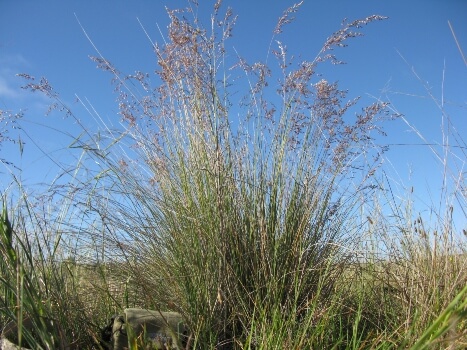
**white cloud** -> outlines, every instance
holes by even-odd
[[[32,65],[20,54],[0,54],[0,109],[12,110],[16,111],[21,110],[34,110],[41,111],[41,114],[44,114],[50,101],[47,97],[42,94],[34,94],[21,88],[26,82],[25,80],[16,75],[20,73],[28,73]]]
[[[15,67],[27,68],[31,66],[29,62],[20,54],[1,54],[0,57],[0,65],[4,66]]]
[[[0,98],[15,99],[19,97],[20,97],[20,93],[17,88],[12,87],[10,83],[9,84],[8,79],[3,76],[2,72],[0,72]]]
[[[24,94],[21,88],[21,80],[15,75],[28,69],[30,66],[29,62],[20,54],[0,54],[0,97],[2,104],[9,104],[14,101],[20,99]]]

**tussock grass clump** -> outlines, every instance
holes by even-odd
[[[138,256],[138,261],[125,266],[137,276],[134,282],[149,291],[156,304],[182,312],[194,334],[194,347],[251,348],[328,347],[335,339],[326,331],[339,328],[334,316],[344,307],[337,301],[347,287],[335,285],[350,259],[357,222],[351,219],[356,210],[358,197],[371,190],[369,179],[378,163],[359,162],[356,157],[363,152],[379,157],[381,149],[372,148],[372,131],[380,131],[380,122],[392,118],[385,103],[377,102],[365,108],[349,123],[344,118],[345,112],[357,104],[357,100],[345,101],[346,93],[324,79],[315,79],[315,71],[322,62],[338,60],[328,52],[350,38],[362,35],[354,30],[383,17],[375,16],[343,25],[342,29],[328,39],[316,59],[290,64],[282,43],[274,53],[279,69],[273,72],[263,63],[248,64],[240,57],[233,58],[226,55],[226,41],[231,34],[235,18],[229,9],[222,18],[216,6],[211,31],[200,28],[197,20],[170,10],[169,41],[162,47],[154,46],[159,66],[158,74],[161,84],[156,90],[151,90],[144,74],[123,77],[103,56],[94,58],[101,68],[112,73],[121,97],[120,106],[123,119],[128,122],[125,138],[136,145],[136,153],[104,158],[113,173],[114,191],[106,192],[105,220],[126,234],[131,242],[124,252],[129,257]],[[228,61],[250,87],[236,110],[231,94]],[[273,33],[279,35],[299,5],[286,10]],[[279,97],[274,104],[266,98],[272,91]],[[270,80],[276,78],[280,76],[279,85],[269,89]],[[130,89],[130,82],[140,84],[142,91]],[[134,163],[134,154],[143,162]]]
[[[100,348],[102,327],[109,317],[126,306],[121,287],[115,292],[115,284],[107,283],[109,279],[115,280],[114,273],[108,271],[109,266],[98,264],[87,264],[67,258],[64,252],[66,245],[63,240],[65,235],[51,229],[55,226],[51,221],[44,226],[39,219],[40,213],[34,211],[27,201],[10,214],[4,200],[0,225],[0,253],[2,257],[0,264],[1,275],[0,282],[2,287],[0,297],[0,329],[17,329],[8,334],[10,340],[26,348],[37,349],[67,349]]]
[[[93,340],[87,332],[86,327],[92,327],[89,321],[81,311],[87,307],[79,299],[76,293],[66,281],[67,273],[63,271],[62,266],[54,262],[54,242],[43,232],[37,232],[28,234],[19,228],[25,228],[26,222],[16,222],[14,226],[9,218],[7,208],[4,203],[1,220],[0,233],[1,240],[0,249],[3,258],[0,265],[2,274],[1,280],[2,288],[2,293],[0,297],[0,304],[2,319],[2,329],[6,322],[13,322],[18,325],[17,343],[21,345],[33,348],[66,348],[70,346],[67,339],[72,339],[72,333],[80,334],[81,337],[86,337],[87,344]],[[22,220],[22,216],[15,216],[15,220]],[[23,323],[32,325],[22,329]]]

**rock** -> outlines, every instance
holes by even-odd
[[[115,317],[112,329],[112,342],[114,350],[122,350],[128,347],[128,337],[135,339],[135,337],[141,341],[144,334],[146,345],[149,341],[155,349],[182,349],[182,346],[186,341],[187,330],[180,314],[175,312],[163,312],[152,310],[130,308],[124,310],[124,315]]]
[[[11,321],[7,323],[2,332],[0,342],[0,350],[29,350],[34,348],[36,344],[29,345],[23,335],[22,340],[22,345],[23,346],[19,347],[18,333],[18,329],[17,325],[15,321]],[[27,317],[23,319],[22,329],[27,332],[34,337],[38,335],[38,332],[36,326],[38,325],[31,318]],[[47,327],[46,332],[50,335],[52,340],[54,335],[59,334],[58,328],[53,326],[53,321],[46,319],[41,321],[41,326]],[[67,344],[66,339],[54,339],[57,340],[57,345],[61,349],[69,350],[70,346]],[[40,338],[37,338],[37,342],[41,343],[40,342]]]
[[[18,344],[17,334],[18,332],[16,324],[13,322],[9,322],[5,327],[2,332],[0,344],[0,350],[29,350],[29,347],[20,347],[16,344]],[[32,324],[30,320],[25,320],[22,327],[27,327],[31,328]],[[24,345],[24,339],[23,342]]]

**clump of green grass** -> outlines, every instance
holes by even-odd
[[[31,242],[28,236],[18,238],[18,232],[14,230],[8,216],[6,205],[4,203],[2,212],[0,232],[1,240],[0,248],[4,259],[1,264],[3,292],[1,298],[2,317],[3,321],[15,322],[18,327],[17,341],[19,345],[23,345],[44,348],[51,348],[58,347],[61,340],[56,338],[57,334],[63,331],[60,324],[55,324],[50,317],[51,306],[58,301],[53,293],[57,290],[50,285],[58,282],[52,272],[44,269],[46,260],[38,261]],[[32,323],[32,328],[22,328],[24,320]],[[38,255],[44,258],[46,253],[40,250]],[[57,327],[56,332],[50,331],[53,327]]]
[[[99,344],[101,340],[100,329],[111,314],[115,313],[115,299],[111,299],[110,286],[105,284],[104,274],[101,266],[95,265],[91,270],[84,264],[65,259],[61,251],[65,248],[59,234],[46,231],[27,202],[24,208],[30,216],[25,216],[21,209],[9,212],[4,200],[0,225],[0,252],[3,258],[0,263],[1,275],[0,282],[2,289],[0,296],[0,322],[2,330],[6,325],[13,330],[8,335],[15,344],[32,349],[63,349],[100,348]]]
[[[194,348],[276,348],[328,346],[336,340],[329,334],[329,329],[338,329],[335,317],[346,308],[338,302],[345,289],[336,284],[350,259],[357,223],[352,220],[359,195],[371,189],[368,179],[377,164],[360,164],[363,173],[357,174],[352,169],[357,166],[356,155],[360,152],[372,152],[370,130],[378,130],[381,121],[392,118],[385,103],[377,102],[364,108],[350,124],[344,120],[345,112],[356,104],[355,100],[345,101],[346,93],[324,79],[315,79],[315,72],[324,61],[339,62],[328,52],[350,38],[362,35],[354,30],[384,17],[373,16],[346,24],[328,39],[316,59],[289,65],[284,47],[280,44],[275,54],[281,78],[277,91],[279,104],[275,105],[267,100],[269,81],[274,75],[264,63],[248,64],[238,56],[235,65],[250,87],[242,101],[241,113],[244,117],[234,121],[230,95],[225,41],[230,36],[235,19],[229,9],[223,18],[216,6],[214,26],[210,33],[175,11],[170,11],[169,42],[162,47],[155,47],[161,84],[155,93],[139,98],[139,91],[130,90],[127,81],[134,80],[148,92],[144,74],[123,78],[103,56],[94,58],[101,68],[114,74],[121,93],[121,116],[129,123],[124,137],[137,145],[138,169],[132,168],[132,157],[121,154],[100,159],[108,165],[112,175],[100,182],[110,207],[99,213],[131,242],[122,252],[128,259],[136,283],[149,290],[155,304],[182,312],[194,334]],[[285,11],[274,31],[275,39],[300,5],[296,5]],[[355,176],[360,179],[350,190],[344,190]],[[112,182],[113,190],[106,186],[106,180]]]

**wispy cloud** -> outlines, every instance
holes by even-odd
[[[15,99],[19,97],[20,97],[20,93],[16,88],[12,87],[8,80],[4,75],[3,77],[3,71],[0,71],[0,98]]]
[[[32,68],[32,64],[23,56],[20,54],[0,54],[0,109],[9,110],[29,109],[39,107],[43,109],[48,101],[46,97],[40,94],[33,94],[21,88],[24,82],[24,81],[16,75],[22,73],[26,73]]]
[[[0,54],[0,66],[17,67],[29,68],[32,66],[31,65],[25,57],[20,54]]]
[[[27,61],[22,55],[18,54],[0,54],[0,98],[3,105],[8,105],[15,100],[21,99],[24,94],[20,86],[20,81],[15,75],[31,66]]]

